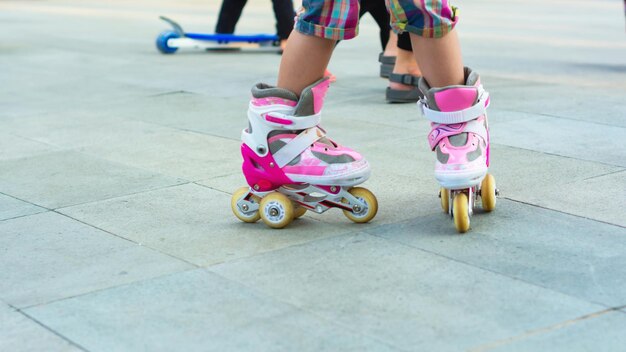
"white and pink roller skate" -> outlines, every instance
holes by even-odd
[[[249,127],[242,132],[243,172],[249,186],[240,188],[232,195],[231,206],[234,214],[243,222],[255,222],[260,218],[271,228],[284,228],[295,218],[302,216],[307,210],[322,213],[333,207],[342,209],[346,217],[357,223],[369,222],[376,214],[378,207],[376,197],[367,189],[353,186],[363,183],[370,177],[370,165],[358,152],[339,145],[326,137],[325,132],[319,125],[324,98],[329,85],[328,79],[322,79],[304,89],[299,99],[293,92],[264,84],[258,84],[252,88],[252,97],[248,112]]]
[[[424,78],[420,82],[420,88],[425,96],[419,103],[423,113],[432,123],[428,139],[431,149],[436,152],[435,177],[441,186],[440,195],[443,210],[452,216],[457,230],[463,234],[470,228],[470,220],[475,204],[480,200],[483,209],[488,212],[495,209],[497,191],[494,177],[487,173],[489,164],[490,142],[486,110],[489,105],[489,94],[482,87],[478,73],[474,72],[470,68],[465,68],[465,85],[450,86],[439,88],[431,88]]]

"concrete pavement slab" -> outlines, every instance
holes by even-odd
[[[581,121],[544,116],[538,116],[529,120],[512,121],[497,124],[498,132],[497,138],[498,143],[525,149],[539,151],[582,160],[593,161],[613,165],[625,167],[626,163],[623,157],[623,151],[626,147],[624,137],[626,133],[626,127],[609,126]]]
[[[233,173],[241,169],[240,163],[232,161],[241,159],[239,148],[241,141],[186,131],[168,130],[163,132],[142,136],[113,144],[105,143],[82,148],[82,152],[118,163],[147,170],[172,177],[182,178],[188,180],[196,180]]]
[[[61,207],[88,202],[179,184],[184,181],[151,172],[114,163],[75,152],[68,151],[45,154],[28,158],[0,162],[0,192],[39,205],[49,208]]]
[[[485,342],[514,335],[535,327],[549,325],[600,310],[599,306],[575,298],[486,271],[437,255],[405,246],[395,242],[361,233],[330,238],[283,250],[211,267],[210,270],[268,295],[315,313],[338,324],[351,327],[405,350],[461,350]]]
[[[520,112],[524,112],[563,118],[559,127],[549,130],[557,136],[563,131],[567,133],[571,127],[567,125],[577,126],[577,121],[583,121],[594,124],[600,124],[599,128],[604,128],[603,136],[606,132],[610,136],[614,129],[610,126],[621,127],[616,129],[624,134],[623,128],[626,128],[626,110],[622,90],[610,90],[605,88],[553,85],[543,85],[545,86],[508,87],[500,89],[493,95],[495,103],[502,109]],[[622,75],[626,78],[626,72]],[[531,134],[530,131],[524,134]]]
[[[0,194],[0,221],[12,218],[24,216],[46,211],[46,209],[37,206],[3,194]]]
[[[561,185],[553,184],[539,192],[525,192],[525,196],[516,199],[521,199],[530,204],[557,210],[567,213],[616,225],[626,228],[626,218],[623,213],[626,206],[626,198],[621,195],[626,194],[626,173],[624,169],[615,171]]]
[[[58,149],[50,145],[5,133],[0,133],[0,161],[4,160],[13,159],[32,156],[57,150]]]
[[[95,144],[104,144],[114,146],[120,143],[160,133],[173,131],[172,129],[139,121],[126,120],[119,118],[107,107],[92,107],[89,111],[78,109],[52,114],[40,114],[3,119],[3,129],[16,135],[59,148],[78,148]]]
[[[531,331],[525,334],[471,349],[470,352],[487,351],[509,352],[520,351],[548,351],[589,352],[601,350],[612,351],[620,351],[626,343],[626,336],[623,332],[626,328],[626,315],[615,312],[611,312],[577,321],[567,321],[552,327]]]
[[[269,228],[261,222],[250,224],[240,222],[232,213],[230,206],[230,194],[194,184],[188,184],[175,187],[73,207],[61,209],[60,212],[133,241],[201,266],[205,266],[304,243],[323,238],[337,235],[348,231],[343,229],[308,218],[295,221],[286,229],[278,231]],[[353,224],[353,231],[358,227]]]
[[[134,351],[138,350],[161,351],[183,350],[188,351],[357,351],[391,351],[395,349],[368,336],[337,325],[330,321],[271,298],[245,286],[200,269],[193,271],[128,285],[26,310],[29,314],[91,351]]]
[[[457,235],[452,220],[442,212],[436,215],[422,217],[396,224],[382,226],[364,230],[370,233],[420,249],[466,263],[575,297],[611,307],[626,304],[626,246],[623,240],[626,230],[621,227],[604,224],[573,216],[501,199],[493,213],[477,213],[472,218],[472,229],[468,235]]]
[[[68,341],[55,334],[16,310],[5,304],[0,301],[0,350],[5,351],[21,352],[32,351],[53,351],[66,352],[83,351]]]
[[[490,172],[495,176],[497,184],[503,197],[571,214],[624,226],[623,208],[624,200],[619,195],[624,188],[624,181],[622,175],[623,168],[604,164],[557,156],[539,152],[494,144],[491,148],[491,159]],[[494,129],[498,130],[497,125]]]
[[[0,299],[20,308],[44,303],[135,281],[189,269],[191,265],[138,245],[53,212],[49,212],[0,222],[0,253],[0,266],[4,269],[0,273]]]

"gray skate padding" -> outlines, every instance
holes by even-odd
[[[251,91],[253,98],[260,98],[277,97],[286,99],[294,101],[298,101],[298,98],[296,94],[286,89],[280,88],[263,83],[257,83],[252,87]]]
[[[325,77],[304,88],[302,92],[294,113],[295,116],[309,116],[315,114],[314,107],[314,96],[312,90],[312,88],[322,82],[327,80],[328,78]]]
[[[299,100],[296,94],[288,90],[263,83],[258,83],[253,86],[251,90],[253,97],[258,98],[278,97],[298,102],[295,108],[294,116],[309,116],[315,114],[314,107],[314,96],[312,90],[312,88],[329,78],[324,77],[303,89]]]

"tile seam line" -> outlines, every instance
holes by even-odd
[[[29,320],[40,326],[54,335],[67,342],[71,345],[83,351],[87,352],[90,351],[78,343],[67,337],[58,332],[32,316],[25,312],[21,309],[10,304],[5,302],[8,306],[15,310],[19,314],[20,314]]]
[[[532,282],[527,281],[521,278],[506,275],[505,273],[498,272],[492,269],[471,263],[436,252],[410,244],[392,239],[376,234],[368,232],[365,230],[363,231],[369,235],[404,246],[436,256],[448,260],[493,274],[510,280],[516,281],[535,287],[559,294],[600,307],[609,308],[611,306],[601,302],[598,302],[584,298],[574,296],[569,293],[564,292]]]
[[[594,176],[587,177],[589,178],[582,179],[582,181],[592,180],[593,179],[612,175],[626,171],[626,169],[619,169],[621,170],[617,170],[603,174]]]
[[[527,338],[562,329],[579,322],[597,318],[613,312],[618,312],[626,306],[619,306],[610,308],[584,315],[578,317],[540,328],[530,330],[526,331],[521,334],[498,340],[469,349],[468,352],[483,352],[495,349],[507,345],[516,341],[524,340]]]
[[[235,283],[244,287],[258,295],[271,301],[288,306],[295,310],[307,313],[323,321],[361,336],[369,337],[369,338],[395,350],[402,351],[408,351],[410,350],[403,349],[385,340],[380,339],[379,337],[364,333],[354,329],[347,325],[337,323],[336,321],[319,314],[316,312],[306,308],[298,306],[294,303],[284,300],[251,286],[239,280],[237,280],[224,276],[219,273],[209,270],[209,268],[203,268],[206,272],[217,276],[230,282]]]
[[[157,253],[159,253],[165,256],[176,260],[196,268],[200,268],[200,266],[181,258],[179,258],[173,255],[152,247],[147,245],[142,244],[107,230],[86,222],[78,219],[66,214],[58,212],[53,210],[53,212],[69,219],[73,220],[90,227],[111,235],[118,238],[128,242],[132,243],[137,246],[148,249]]]
[[[516,149],[538,153],[546,155],[569,159],[576,161],[593,163],[602,165],[624,169],[626,167],[622,165],[611,164],[606,162],[594,160],[577,158],[565,155],[549,152],[539,150],[535,150],[514,145],[508,144],[492,141],[491,144],[498,146],[498,145]]]
[[[133,285],[147,282],[152,280],[156,280],[172,275],[176,275],[185,273],[196,270],[200,270],[204,268],[198,267],[191,267],[183,270],[167,273],[161,274],[151,277],[149,277],[130,282],[122,283],[110,286],[97,289],[87,292],[80,293],[72,295],[66,297],[62,297],[43,302],[31,304],[20,308],[15,307],[15,309],[18,309],[22,311],[33,309],[69,300],[103,292],[110,290]]]
[[[39,211],[32,213],[21,215],[16,216],[3,219],[0,219],[0,224],[4,221],[8,221],[22,218],[34,215],[36,215],[52,211],[53,210],[44,209],[41,211]]]
[[[139,195],[146,193],[154,192],[187,185],[194,182],[181,179],[184,182],[157,187],[140,191],[123,194],[100,199],[73,204],[63,206],[49,209],[51,211],[57,212],[65,210],[70,208],[93,204],[122,198],[127,197]]]
[[[523,113],[527,114],[536,115],[535,118],[539,117],[539,116],[543,117],[547,117],[566,120],[570,121],[574,121],[606,127],[617,128],[622,129],[626,129],[626,127],[599,122],[573,118],[554,114],[541,113],[520,109],[509,109],[503,108],[505,109],[498,108],[497,111]],[[528,117],[531,118],[533,117]]]
[[[50,211],[51,211],[55,209],[47,207],[46,206],[40,205],[24,199],[5,193],[1,191],[0,190],[0,195],[3,195],[14,199],[28,204],[42,208],[47,210]]]
[[[521,200],[517,200],[512,198],[506,197],[501,198],[504,199],[521,204],[537,208],[555,212],[587,220],[594,222],[600,223],[611,226],[621,228],[626,228],[626,226],[605,221],[591,218],[576,214],[570,213],[564,211],[543,206],[526,202]]]

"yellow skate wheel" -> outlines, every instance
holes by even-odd
[[[459,193],[454,197],[453,204],[453,217],[456,228],[458,232],[463,233],[467,232],[470,226],[470,222],[468,208],[469,201],[467,195],[464,193]]]
[[[364,223],[368,222],[374,218],[377,213],[378,209],[378,205],[377,200],[373,193],[368,190],[368,189],[360,187],[352,187],[348,192],[356,198],[364,202],[366,207],[363,209],[357,209],[354,211],[343,210],[344,215],[353,222],[358,223]],[[344,198],[342,201],[345,203],[349,202]]]
[[[293,203],[294,211],[294,219],[296,219],[302,217],[307,211],[308,210],[304,207],[295,203]]]
[[[259,220],[260,216],[258,210],[252,211],[248,211],[241,209],[238,205],[239,200],[246,195],[249,191],[249,187],[241,187],[234,192],[231,199],[231,209],[236,217],[242,221],[248,223],[253,223]],[[257,205],[260,201],[260,198],[254,195],[250,196],[250,202],[257,203]]]
[[[294,208],[290,199],[282,193],[273,192],[262,198],[259,211],[261,218],[266,225],[273,228],[280,229],[288,225],[294,219]]]
[[[449,191],[446,189],[442,187],[440,190],[440,195],[441,205],[443,212],[447,214],[449,211]]]
[[[481,195],[482,207],[485,211],[489,212],[495,209],[496,205],[496,185],[495,178],[491,174],[487,174],[483,180],[481,184]]]

